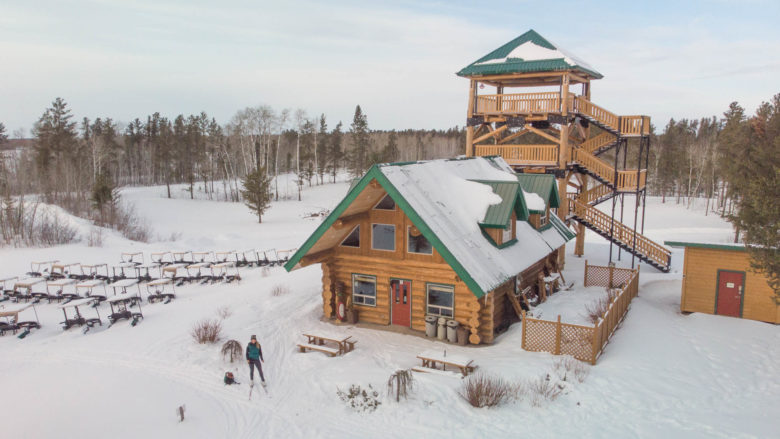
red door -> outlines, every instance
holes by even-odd
[[[716,314],[736,317],[740,317],[744,280],[744,273],[740,272],[724,271],[720,271],[718,279],[717,301],[716,308]]]
[[[390,281],[390,291],[392,324],[407,327],[411,327],[411,282],[404,280],[394,280],[396,279]]]

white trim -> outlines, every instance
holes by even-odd
[[[426,283],[426,306],[425,310],[427,315],[435,315],[441,317],[450,318],[454,318],[455,296],[455,289],[453,285],[442,284],[434,283]],[[452,296],[452,306],[448,307],[437,305],[431,305],[429,302],[429,296],[431,287],[435,287],[441,291],[445,292],[449,292]],[[451,315],[442,314],[440,310],[451,310]],[[430,307],[432,306],[440,311],[436,313],[430,312]]]
[[[396,252],[396,225],[394,224],[375,223],[371,223],[371,249],[374,250],[379,251]],[[376,225],[388,226],[393,227],[393,250],[374,248],[374,226]]]
[[[395,211],[397,207],[397,203],[390,196],[390,195],[386,193],[384,197],[383,197],[373,206],[372,210],[389,211]],[[377,206],[385,200],[385,198],[388,198],[389,196],[392,202],[393,200],[393,208],[391,209],[378,208]]]
[[[360,232],[358,231],[358,246],[344,245],[344,241],[346,241],[352,234],[355,230],[360,228],[360,224],[358,224],[352,229],[350,231],[342,240],[339,245],[344,247],[351,248],[360,248],[361,244],[360,236]]]
[[[375,275],[366,275],[362,274],[352,273],[352,303],[356,305],[373,307],[377,307],[377,279]],[[374,288],[374,292],[373,296],[365,294],[355,294],[355,286],[358,279],[356,278],[364,278],[360,281],[367,282],[373,282]],[[359,302],[355,299],[359,297],[360,298],[366,298],[373,299],[374,304],[370,304],[363,302]]]

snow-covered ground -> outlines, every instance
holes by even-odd
[[[708,315],[679,313],[682,252],[674,249],[674,271],[667,275],[641,265],[640,296],[633,301],[627,318],[583,383],[568,383],[562,396],[537,408],[528,397],[495,409],[474,409],[456,394],[462,380],[438,375],[416,375],[418,385],[410,400],[399,404],[384,396],[384,385],[393,371],[418,365],[415,355],[432,348],[472,357],[481,371],[514,381],[535,379],[552,372],[555,356],[520,349],[520,325],[514,325],[490,347],[458,347],[403,334],[352,327],[336,327],[320,321],[320,270],[317,265],[286,274],[283,269],[243,269],[241,284],[182,287],[172,304],[143,304],[144,320],[134,328],[125,323],[84,333],[60,330],[61,311],[46,303],[37,307],[43,327],[23,340],[8,335],[0,338],[0,386],[3,390],[2,437],[15,438],[79,437],[83,438],[124,437],[248,438],[261,437],[521,437],[776,437],[780,420],[780,328],[775,325]],[[0,249],[0,277],[24,273],[33,259],[118,262],[121,251],[208,250],[298,247],[320,221],[304,218],[304,214],[333,206],[346,192],[347,183],[306,188],[302,201],[275,202],[260,225],[243,204],[164,198],[165,187],[125,189],[124,195],[149,222],[158,241],[139,245],[108,232],[101,249],[80,244],[41,249]],[[193,323],[204,318],[215,318],[223,306],[231,313],[223,322],[223,337],[246,343],[250,334],[257,334],[263,346],[269,393],[256,392],[250,402],[246,364],[223,362],[218,345],[196,345],[188,335]],[[653,239],[728,241],[732,230],[720,217],[649,198],[645,232]],[[312,329],[351,335],[359,341],[354,352],[333,359],[319,353],[298,354],[295,343],[303,341],[301,332]],[[374,413],[355,413],[340,401],[335,392],[353,383],[378,388],[383,402]],[[610,246],[597,235],[587,235],[586,256],[590,264],[605,264]],[[566,280],[575,283],[572,296],[581,288],[584,260],[567,254]],[[222,375],[232,369],[241,385],[223,386]],[[174,409],[186,404],[186,420],[179,424]],[[287,286],[288,292],[275,297],[270,291],[277,285]],[[619,266],[630,266],[630,255],[623,254]],[[75,220],[83,234],[90,226]]]

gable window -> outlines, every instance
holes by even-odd
[[[346,238],[342,241],[341,246],[358,248],[360,247],[360,227],[358,224],[349,234]]]
[[[444,317],[453,317],[454,313],[454,287],[449,285],[431,284],[427,284],[427,314]]]
[[[548,212],[546,209],[540,213],[540,226],[541,226],[545,225],[548,221]]]
[[[391,198],[389,194],[388,194],[373,208],[380,210],[395,210],[396,205],[392,198]]]
[[[407,236],[407,251],[410,253],[424,254],[431,255],[433,250],[431,243],[422,234],[415,226],[409,226]]]
[[[376,250],[395,251],[395,226],[386,224],[372,224],[372,248]]]
[[[353,274],[352,279],[353,283],[352,300],[354,304],[370,306],[376,306],[376,277],[367,275]]]

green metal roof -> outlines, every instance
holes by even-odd
[[[480,225],[486,227],[505,228],[510,224],[511,214],[517,203],[517,199],[520,185],[516,182],[492,181],[488,181],[474,180],[477,182],[488,185],[492,188],[493,192],[501,197],[501,203],[490,205],[488,208],[484,218]]]
[[[721,244],[713,243],[682,242],[678,241],[664,241],[665,245],[673,247],[684,247],[701,248],[722,250],[741,251],[746,251],[746,248],[744,244],[729,244],[725,243]]]
[[[459,71],[456,75],[465,77],[477,75],[493,75],[519,73],[577,70],[584,72],[596,79],[600,79],[604,76],[596,71],[586,63],[567,53],[562,49],[556,46],[533,30],[530,30],[486,55]],[[512,51],[526,43],[531,43],[537,47],[535,53],[541,52],[538,48],[548,49],[559,53],[551,52],[549,59],[525,59],[517,57],[510,57]]]
[[[549,217],[549,222],[556,230],[567,242],[576,237],[576,234],[569,229],[565,224],[557,215],[551,214]]]
[[[560,207],[561,202],[558,191],[556,179],[552,174],[515,174],[521,187],[526,192],[538,194],[544,200],[546,205],[551,208],[556,208]]]

